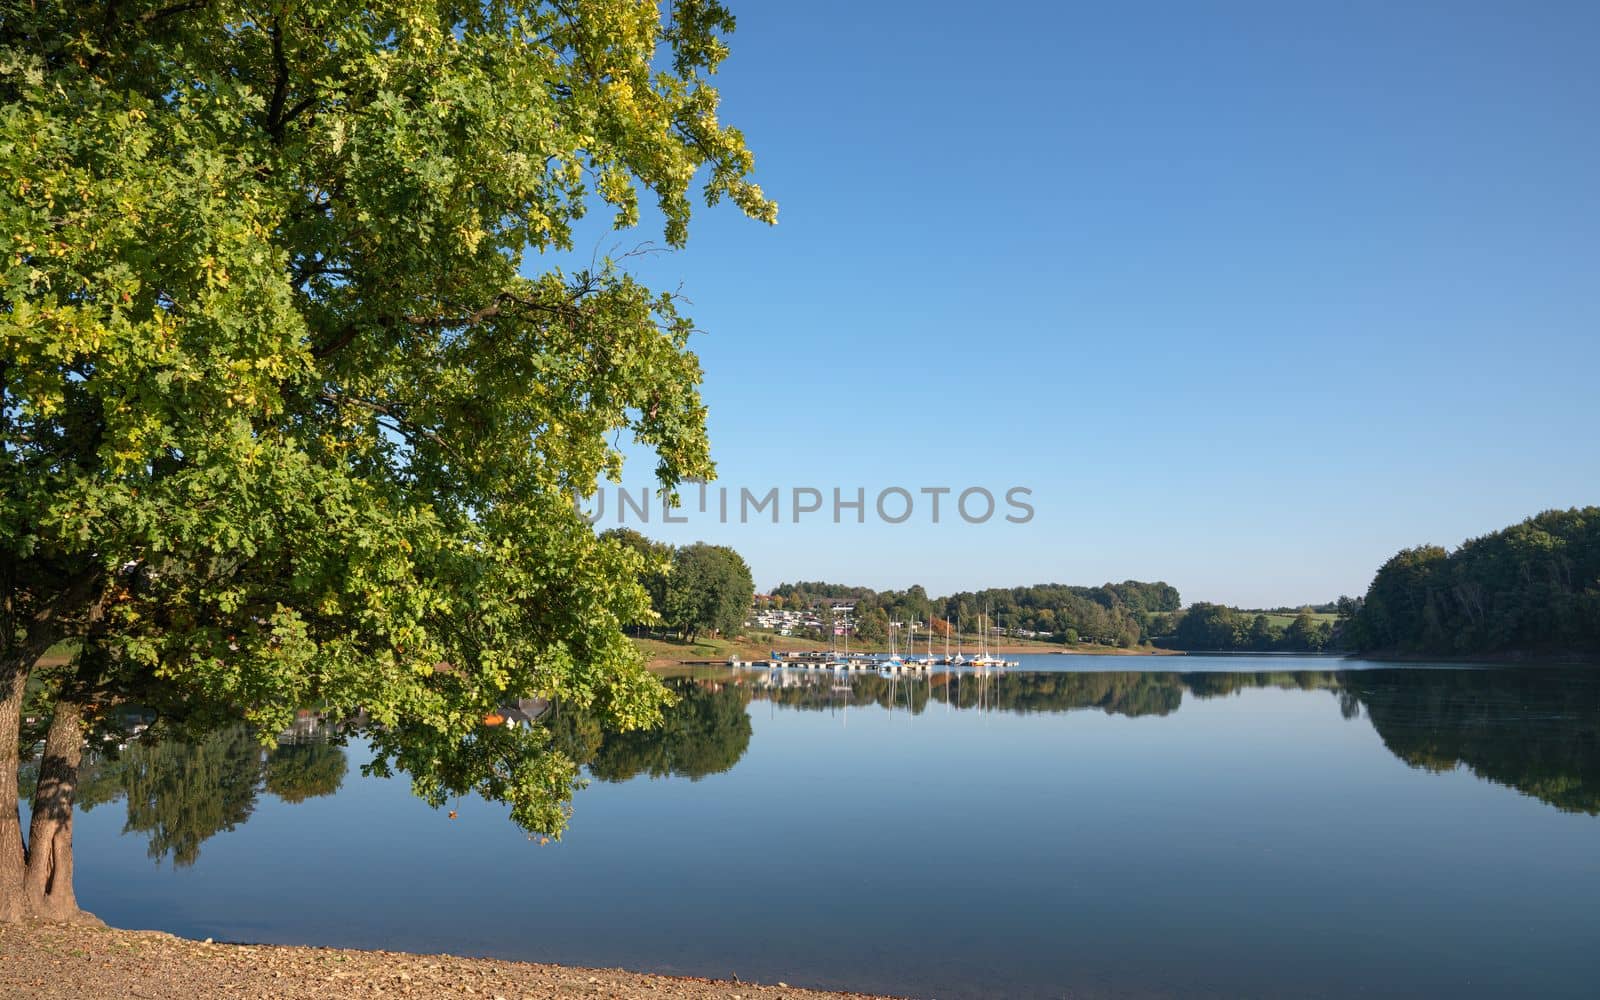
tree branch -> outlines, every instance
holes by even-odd
[[[319,393],[319,399],[335,407],[352,406],[387,418],[395,423],[395,429],[404,434],[423,437],[432,441],[453,458],[460,462],[460,455],[449,443],[435,431],[418,426],[391,405],[373,402],[328,390]]]
[[[428,315],[412,314],[401,317],[403,322],[417,329],[446,330],[475,326],[489,319],[523,310],[544,313],[574,321],[581,318],[580,301],[595,291],[597,286],[592,276],[585,275],[581,283],[562,301],[552,303],[544,302],[508,291],[499,292],[490,303],[470,311],[457,311]],[[356,326],[352,324],[347,326],[330,342],[313,350],[313,358],[322,359],[330,356],[353,341],[358,333]]]
[[[306,111],[314,107],[318,100],[317,94],[313,94],[301,100],[284,112],[278,124],[279,139],[285,127]]]
[[[191,2],[180,3],[145,12],[138,19],[138,24],[149,24],[178,14],[201,10],[208,5],[209,0],[191,0]],[[111,3],[108,7],[108,20],[110,15],[109,7],[116,6]]]
[[[283,44],[282,19],[285,14],[281,11],[274,16],[270,31],[272,55],[275,68],[275,78],[267,116],[267,130],[276,145],[281,145],[283,134],[283,117],[289,82],[289,72]]]
[[[339,351],[354,340],[358,332],[355,324],[350,324],[333,340],[321,347],[313,349],[313,358],[324,359]]]
[[[327,264],[319,261],[315,263],[308,262],[306,266],[291,268],[293,284],[297,286],[302,285],[312,278],[324,275],[331,275],[348,279],[354,274],[353,269],[346,266]]]
[[[473,311],[464,313],[439,314],[430,316],[410,315],[405,317],[406,322],[415,327],[434,329],[447,329],[477,325],[487,319],[525,309],[575,319],[581,314],[575,303],[588,290],[584,289],[570,302],[553,304],[541,302],[510,292],[500,292],[491,303]]]

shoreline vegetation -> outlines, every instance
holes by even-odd
[[[765,633],[732,637],[698,637],[690,642],[658,636],[636,636],[633,643],[644,654],[648,666],[655,668],[693,663],[724,662],[735,656],[744,661],[765,661],[772,651],[809,651],[828,646],[815,639],[788,637]],[[1105,656],[1123,656],[1140,655],[1163,656],[1182,655],[1182,651],[1149,647],[1126,648],[1087,643],[1068,645],[1050,642],[1008,641],[998,642],[991,640],[989,650],[996,655],[1038,654],[1043,655],[1075,654]],[[889,652],[886,643],[858,643],[852,639],[851,651],[865,654]],[[979,649],[980,636],[962,636],[962,648],[970,652]],[[936,652],[943,653],[942,637],[936,642]]]
[[[851,647],[866,653],[922,628],[940,637],[976,624],[994,652],[1030,652],[1033,641],[1056,652],[1150,651],[1266,653],[1345,653],[1401,662],[1590,663],[1600,659],[1600,506],[1545,511],[1509,527],[1468,540],[1452,551],[1431,544],[1403,550],[1380,566],[1365,593],[1321,604],[1253,610],[1201,601],[1184,605],[1177,589],[1164,582],[1123,581],[1093,587],[1048,583],[931,597],[919,584],[897,592],[816,580],[780,584],[768,594],[756,594],[746,626],[777,628],[813,643],[848,633]],[[702,615],[695,624],[669,612],[670,602],[657,602],[658,620],[691,641],[698,631],[732,636],[739,630]],[[633,533],[617,532],[613,536],[666,568],[673,550]],[[674,587],[669,574],[641,579],[647,590]],[[750,594],[748,570],[739,573],[738,599]]]
[[[748,1000],[761,997],[806,998],[869,998],[868,994],[812,990],[780,984],[756,984],[730,979],[714,979],[438,954],[197,941],[158,931],[117,929],[93,924],[28,921],[0,924],[0,984],[37,1000],[86,1000],[130,996],[168,1000],[250,1000],[269,997],[287,1000],[353,1000],[357,998],[466,996],[505,1000],[554,1000],[571,997],[680,997],[695,1000]]]
[[[1365,652],[1376,651],[1423,658],[1444,656],[1525,658],[1600,654],[1600,506],[1547,511],[1511,526],[1464,542],[1454,550],[1428,544],[1401,551],[1381,566],[1363,598],[1341,603],[1341,616],[1347,620],[1343,645]]]
[[[1399,665],[1414,664],[1551,667],[1566,666],[1600,666],[1600,654],[1584,651],[1515,650],[1480,654],[1433,654],[1386,651],[1363,652],[1339,649],[1316,652],[1300,651],[1220,649],[1177,649],[1147,646],[1127,648],[1088,644],[1069,647],[1056,643],[1022,642],[990,645],[990,651],[997,655],[1080,655],[1114,657],[1238,657],[1268,661],[1293,658],[1320,658],[1332,661],[1356,660]],[[648,669],[666,672],[678,667],[726,662],[729,656],[737,655],[743,661],[765,660],[771,650],[811,650],[817,644],[786,639],[783,644],[767,644],[745,637],[734,639],[700,639],[688,644],[655,638],[635,639],[635,645],[644,653]],[[859,652],[882,653],[888,649],[869,646]]]

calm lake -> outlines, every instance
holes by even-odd
[[[133,749],[140,766],[87,781],[77,832],[79,901],[110,924],[228,940],[449,952],[927,996],[1595,996],[1600,980],[1600,670],[1391,667],[1332,658],[1036,656],[1001,674],[948,673],[912,680],[857,676],[841,691],[831,676],[716,670],[677,683],[686,695],[662,733],[607,736],[580,719],[558,719],[557,730],[589,759],[592,780],[561,843],[531,843],[496,806],[463,799],[454,820],[411,797],[406,779],[362,778],[363,748],[309,744],[263,758],[242,732],[193,748]]]

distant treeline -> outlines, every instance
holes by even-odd
[[[1260,614],[1199,602],[1178,616],[1146,622],[1158,645],[1185,650],[1314,651],[1336,649],[1367,653],[1455,656],[1506,654],[1559,654],[1600,655],[1600,506],[1542,513],[1519,524],[1464,543],[1453,552],[1431,544],[1401,551],[1379,569],[1365,596],[1299,609],[1293,620],[1280,628],[1267,615],[1285,613],[1283,608]]]
[[[1468,541],[1452,552],[1437,546],[1421,546],[1400,552],[1381,567],[1363,600],[1350,602],[1343,612],[1350,618],[1343,630],[1344,643],[1355,650],[1434,655],[1466,655],[1522,652],[1600,653],[1600,506],[1545,512],[1511,527]]]
[[[849,600],[855,604],[855,619],[861,635],[868,640],[882,639],[890,622],[929,621],[937,634],[953,629],[972,633],[983,622],[1001,634],[1070,642],[1089,642],[1133,646],[1149,638],[1148,625],[1153,614],[1178,611],[1182,603],[1177,589],[1164,582],[1129,581],[1092,587],[1049,584],[959,593],[932,599],[920,584],[902,591],[881,591],[821,582],[784,583],[774,589],[771,596],[785,607],[808,608],[828,601]]]
[[[1164,582],[1127,581],[1091,587],[1054,584],[964,592],[941,598],[929,598],[920,585],[904,591],[885,591],[821,582],[783,583],[770,595],[784,607],[807,608],[825,602],[847,600],[856,604],[856,618],[865,638],[878,639],[889,621],[932,621],[936,634],[956,625],[968,633],[978,627],[979,617],[987,612],[989,625],[1003,634],[1071,644],[1094,643],[1131,647],[1149,642],[1174,650],[1315,652],[1335,647],[1335,624],[1327,618],[1336,603],[1258,613],[1200,602],[1183,611],[1179,590]],[[1286,624],[1274,622],[1267,615],[1294,618]]]
[[[1453,552],[1433,545],[1404,550],[1382,565],[1365,596],[1300,607],[1246,611],[1201,601],[1184,610],[1178,590],[1165,582],[1126,581],[1089,587],[1051,583],[930,597],[922,586],[885,591],[820,581],[782,583],[767,597],[775,607],[802,610],[849,602],[857,636],[872,643],[886,640],[895,622],[927,622],[934,634],[974,632],[983,624],[998,635],[1067,643],[1093,643],[1131,647],[1147,643],[1185,651],[1307,652],[1341,650],[1428,655],[1468,655],[1520,652],[1600,654],[1600,506],[1543,513],[1512,527],[1467,542]],[[607,533],[645,556],[648,569],[642,578],[663,621],[690,637],[698,630],[737,630],[752,590],[747,566],[730,548],[700,545],[671,549],[624,529]],[[832,634],[832,619],[823,615],[815,626],[821,638]]]
[[[1283,611],[1263,612],[1241,611],[1227,606],[1198,602],[1181,614],[1164,621],[1151,622],[1158,644],[1166,648],[1195,651],[1318,652],[1336,648],[1337,630],[1333,622],[1325,618],[1317,619],[1315,607],[1304,607],[1293,613],[1293,620],[1284,626],[1274,624],[1268,614],[1284,615]]]

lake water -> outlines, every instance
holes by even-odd
[[[913,681],[857,676],[847,692],[816,675],[705,671],[661,735],[588,737],[595,780],[575,797],[575,816],[561,843],[533,844],[494,805],[463,799],[455,821],[410,796],[407,781],[361,777],[361,748],[302,747],[267,769],[245,739],[150,757],[140,774],[94,790],[77,828],[79,900],[109,923],[218,939],[449,952],[927,996],[1595,996],[1600,974],[1600,670],[1396,668],[1324,658],[1039,656],[999,675],[945,674]]]

